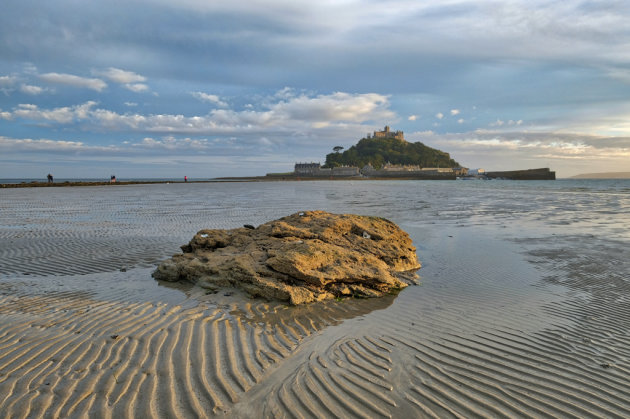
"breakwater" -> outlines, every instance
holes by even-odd
[[[556,178],[555,171],[552,171],[548,168],[540,168],[536,169],[530,169],[510,171],[496,171],[486,172],[485,175],[489,178],[495,179],[499,178],[503,179],[520,180],[555,180]]]

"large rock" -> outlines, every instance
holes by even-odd
[[[261,297],[299,304],[345,296],[376,297],[405,287],[417,279],[416,270],[420,268],[415,249],[407,233],[390,221],[382,218],[344,214],[340,215],[319,211],[309,211],[294,214],[253,228],[249,226],[230,230],[200,230],[187,245],[182,246],[183,254],[178,254],[160,264],[152,276],[157,279],[170,281],[187,280],[206,288],[239,287],[254,297]]]

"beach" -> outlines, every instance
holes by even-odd
[[[9,418],[240,417],[434,417],[630,417],[630,215],[630,181],[572,180],[519,182],[497,181],[347,181],[235,183],[183,183],[55,188],[0,189],[0,416]],[[411,236],[422,264],[420,284],[379,299],[346,299],[296,306],[249,298],[239,290],[223,289],[214,294],[191,284],[158,282],[150,276],[160,262],[172,255],[200,229],[256,225],[306,209],[390,218]]]

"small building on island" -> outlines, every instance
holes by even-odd
[[[294,170],[294,174],[297,175],[307,175],[307,176],[316,174],[320,169],[321,167],[320,163],[316,163],[310,162],[312,163],[295,163]]]
[[[331,168],[325,168],[321,167],[320,163],[295,163],[294,170],[294,175],[298,177],[352,177],[361,176],[358,167],[342,166]]]

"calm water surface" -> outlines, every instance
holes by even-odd
[[[82,233],[151,236],[159,235],[174,236],[180,241],[201,228],[233,228],[245,223],[258,224],[301,210],[325,210],[333,212],[347,212],[387,217],[400,224],[421,225],[486,225],[514,229],[530,229],[552,232],[605,235],[610,238],[628,239],[630,199],[630,180],[560,180],[523,182],[503,181],[349,181],[181,184],[135,185],[120,187],[45,188],[0,190],[0,237],[7,237],[17,231],[27,236],[52,236],[55,230],[71,229]]]

